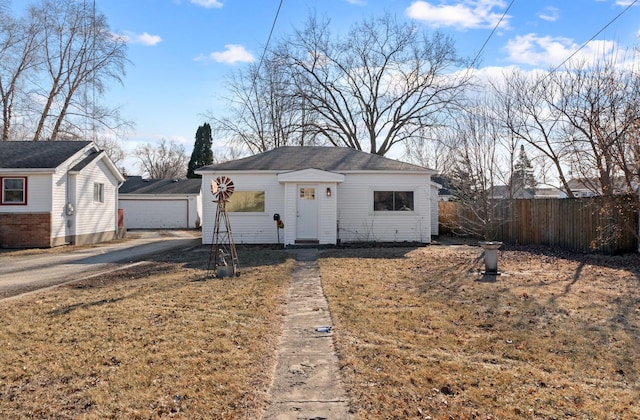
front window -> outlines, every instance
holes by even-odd
[[[227,203],[226,206],[227,211],[232,212],[248,212],[265,213],[265,191],[235,191]]]
[[[374,211],[414,211],[414,191],[374,191]]]
[[[12,205],[26,204],[26,178],[2,178],[2,204],[14,204]]]
[[[94,183],[94,202],[98,202],[103,203],[104,201],[104,184],[102,183]]]

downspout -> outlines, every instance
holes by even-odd
[[[73,241],[66,238],[71,238],[70,231],[72,227],[72,219],[71,219],[75,212],[75,210],[70,200],[70,172],[71,171],[67,170],[65,175],[66,179],[65,198],[65,206],[63,210],[65,217],[65,240],[64,244],[67,245],[71,244]]]
[[[119,188],[123,185],[125,181],[123,181],[118,183],[118,185],[116,189],[115,200],[115,212],[116,216],[115,220],[115,224],[116,240],[120,234],[119,229],[119,223],[118,225],[119,219]]]

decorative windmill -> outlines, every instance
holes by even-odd
[[[239,276],[238,266],[238,259],[232,233],[226,205],[234,191],[234,186],[233,182],[229,177],[221,176],[212,181],[211,186],[211,191],[214,197],[213,202],[217,203],[212,245],[209,261],[209,275],[214,270],[217,277],[228,277]]]

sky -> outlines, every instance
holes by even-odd
[[[362,0],[95,0],[97,11],[105,15],[112,32],[127,41],[129,62],[123,84],[111,86],[103,99],[110,106],[119,107],[122,116],[134,123],[134,129],[121,141],[127,153],[144,143],[156,144],[164,139],[182,144],[190,156],[198,126],[207,121],[205,114],[223,116],[227,105],[225,83],[231,73],[259,60],[275,21],[271,43],[291,33],[294,27],[300,28],[311,14],[330,19],[333,33],[346,32],[354,22],[388,13],[432,30],[439,30],[451,36],[460,55],[474,58],[486,43],[478,62],[481,70],[494,73],[512,65],[524,69],[549,69],[560,64],[586,42],[585,47],[578,53],[587,56],[612,51],[612,47],[631,48],[640,45],[640,0],[634,0]],[[127,158],[126,165],[130,174],[136,173],[135,162]],[[214,151],[225,146],[214,138]]]

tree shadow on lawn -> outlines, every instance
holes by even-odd
[[[186,249],[172,250],[145,256],[138,259],[137,260],[155,263],[180,264],[186,269],[207,270],[210,262],[212,249],[212,245],[199,245]],[[250,268],[262,266],[278,265],[283,263],[291,256],[281,247],[265,245],[266,246],[240,245],[236,245],[239,263],[240,268]]]
[[[96,301],[92,302],[80,303],[70,305],[55,309],[46,313],[49,315],[55,316],[67,314],[77,309],[86,308],[105,305],[121,301],[125,299],[125,297],[121,297],[117,298],[113,298],[103,299]]]
[[[499,249],[499,254],[506,252],[523,252],[538,256],[547,258],[548,261],[552,262],[559,259],[576,262],[578,266],[574,275],[571,284],[567,285],[567,292],[579,280],[582,270],[587,266],[591,266],[616,270],[623,270],[632,274],[636,280],[640,280],[640,256],[636,253],[630,253],[619,255],[609,255],[577,252],[564,249],[538,245],[515,245],[505,244]]]

